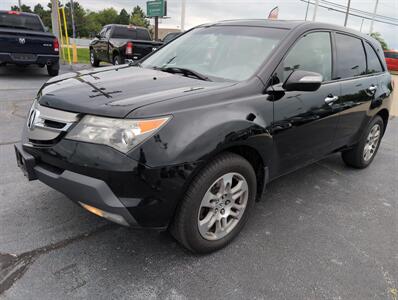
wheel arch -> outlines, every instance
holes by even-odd
[[[385,108],[381,110],[376,114],[376,116],[380,116],[382,119],[384,124],[383,133],[384,134],[386,130],[389,119],[389,111]]]

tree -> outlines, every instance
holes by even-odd
[[[24,12],[32,13],[31,7],[23,4],[21,6],[21,11]],[[13,6],[11,6],[11,10],[14,11],[19,11],[19,6],[15,5]]]
[[[87,36],[90,34],[89,33],[86,28],[86,12],[82,6],[76,1],[73,2],[74,21],[75,23],[76,37],[81,36]],[[68,32],[69,36],[72,36],[73,29],[72,28],[71,6],[72,5],[68,1],[65,6],[65,12],[67,20]]]
[[[110,8],[102,10],[101,11],[97,13],[97,20],[101,25],[102,26],[109,24],[114,24],[118,22],[118,18],[119,16],[117,12],[114,8]]]
[[[51,11],[49,10],[45,10],[41,4],[37,4],[36,6],[35,4],[33,11],[35,14],[39,15],[43,22],[46,27],[51,28]]]
[[[373,38],[377,40],[381,45],[383,50],[388,50],[389,48],[386,42],[382,36],[379,32],[374,32],[370,34]]]
[[[141,8],[141,7],[137,5],[138,6],[134,7],[131,18],[130,23],[136,26],[140,26],[148,28],[150,25],[149,19],[148,21],[146,18],[146,16],[144,12]]]
[[[126,10],[124,9],[122,9],[119,14],[118,21],[119,25],[120,24],[128,25],[130,21],[130,16]]]

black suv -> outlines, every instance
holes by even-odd
[[[37,179],[63,193],[89,211],[120,224],[170,230],[176,239],[189,249],[197,253],[211,252],[228,244],[244,226],[256,201],[262,198],[266,184],[277,177],[336,152],[341,152],[345,163],[355,168],[366,168],[375,157],[388,122],[391,102],[392,84],[379,43],[370,37],[349,29],[320,23],[255,20],[238,20],[203,25],[186,32],[139,63],[65,75],[51,80],[42,87],[33,103],[23,130],[23,143],[16,146],[17,161],[30,180]]]

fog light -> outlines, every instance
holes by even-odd
[[[80,205],[88,211],[96,215],[104,218],[111,221],[124,226],[129,226],[129,225],[123,217],[119,215],[101,210],[95,207],[79,202]]]

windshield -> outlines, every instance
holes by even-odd
[[[258,27],[230,26],[214,26],[210,27],[201,27],[193,30],[172,41],[149,57],[142,64],[143,67],[152,68],[182,68],[191,70],[214,79],[214,77],[228,80],[241,81],[248,79],[255,73],[283,37],[287,32],[287,30],[281,29]]]
[[[11,13],[7,12],[5,13],[0,13],[0,27],[5,27],[22,29],[26,30],[39,31],[44,31],[43,25],[42,24],[38,16],[32,15],[26,15],[15,13]]]

